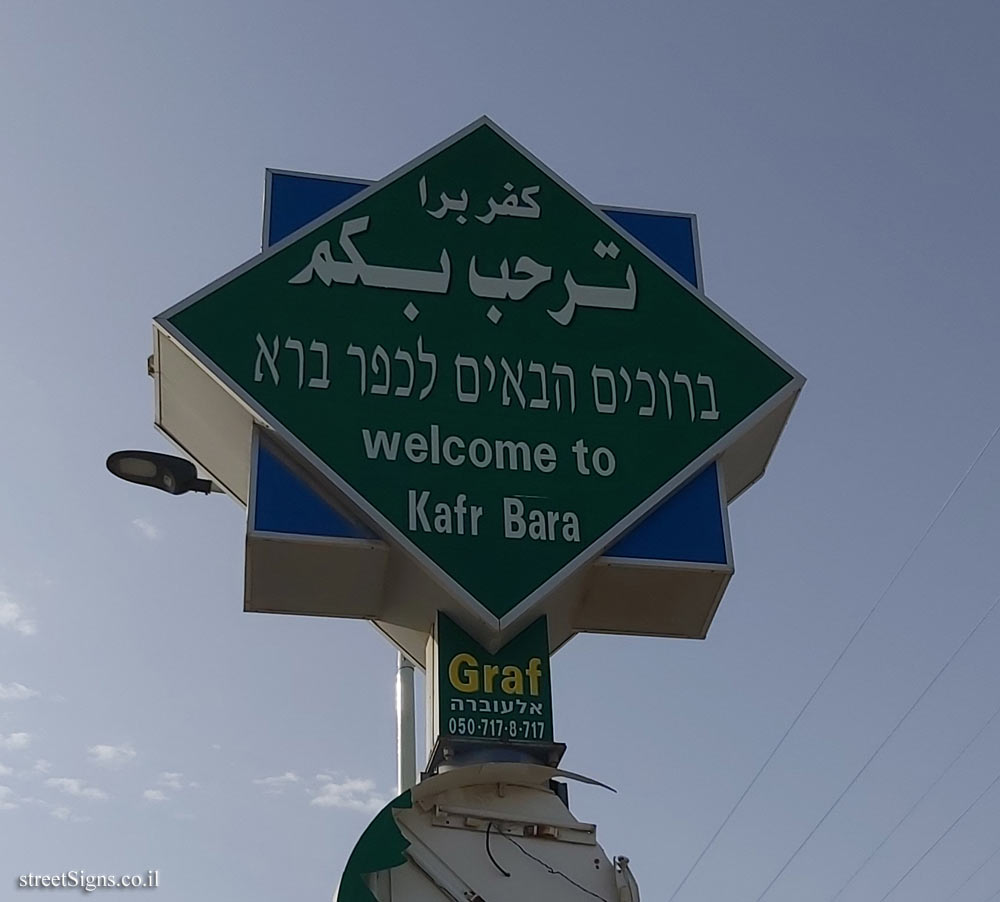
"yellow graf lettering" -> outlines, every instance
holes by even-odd
[[[529,690],[531,696],[539,696],[539,679],[541,675],[540,669],[541,661],[538,657],[530,658],[527,669],[527,673],[529,684]]]
[[[520,668],[510,665],[503,667],[503,678],[501,682],[501,688],[504,693],[510,695],[523,695],[524,691],[524,687],[523,674]]]
[[[449,665],[449,679],[453,687],[462,693],[475,693],[479,688],[478,660],[470,654],[461,653],[454,656]]]
[[[528,691],[531,696],[537,697],[540,693],[540,685],[542,660],[538,657],[531,658],[525,669],[514,665],[501,666],[487,663],[481,665],[474,655],[466,653],[458,653],[451,659],[448,669],[448,674],[451,685],[460,692],[471,693],[482,691],[487,694],[494,694],[499,676],[499,691],[506,695],[523,696],[525,691],[525,676],[527,677]]]

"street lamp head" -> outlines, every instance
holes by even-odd
[[[174,456],[154,452],[135,450],[123,450],[112,453],[108,458],[106,464],[109,471],[118,478],[138,484],[153,487],[177,495],[192,491],[207,493],[212,492],[212,484],[210,480],[198,478],[195,465],[188,460]]]

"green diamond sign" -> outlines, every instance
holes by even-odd
[[[483,118],[338,208],[158,317],[157,324],[313,466],[382,537],[411,555],[478,620],[503,625],[519,619],[693,475],[793,399],[803,382],[800,376],[489,121]]]

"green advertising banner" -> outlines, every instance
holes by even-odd
[[[440,735],[509,741],[553,742],[551,680],[546,617],[541,617],[495,653],[488,652],[444,614],[439,614],[437,630],[438,654],[438,731]]]

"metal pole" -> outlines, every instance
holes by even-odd
[[[396,701],[397,747],[397,793],[402,793],[414,786],[416,782],[416,747],[414,701],[414,664],[400,651],[397,658]]]

